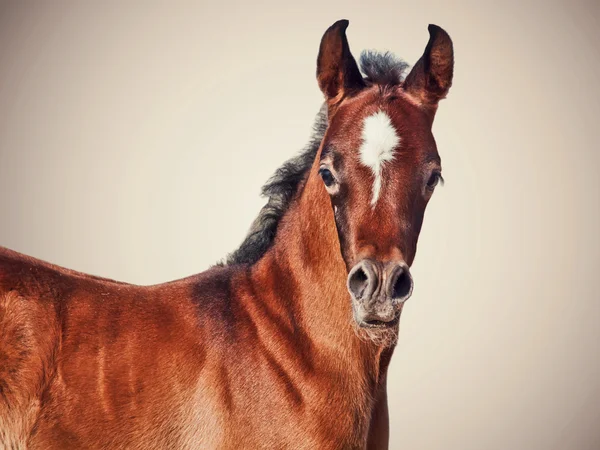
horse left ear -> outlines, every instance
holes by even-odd
[[[405,90],[412,96],[416,98],[421,104],[435,108],[440,100],[446,96],[452,83],[454,62],[453,47],[452,41],[449,35],[443,29],[436,25],[431,24],[427,27],[430,34],[429,41],[422,56],[415,65],[404,81],[403,86]]]
[[[359,90],[366,86],[357,64],[350,51],[348,41],[345,32],[349,24],[349,20],[339,20],[327,29],[322,38],[317,63],[317,78],[320,89],[325,95],[328,104],[332,106],[338,103],[347,95]]]

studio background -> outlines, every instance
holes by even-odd
[[[429,22],[443,26],[453,38],[456,59],[454,85],[440,107],[433,127],[447,184],[437,190],[428,207],[413,269],[416,290],[403,311],[399,342],[390,369],[388,384],[392,449],[450,449],[597,450],[600,446],[600,301],[598,292],[600,203],[598,121],[600,114],[600,5],[596,2],[489,2],[323,1],[281,2],[19,1],[0,1],[0,245],[76,270],[139,284],[160,283],[202,271],[237,247],[262,204],[258,190],[275,169],[304,146],[322,99],[314,76],[319,41],[327,26],[341,18],[351,19],[348,36],[355,57],[364,49],[391,50],[414,65],[427,43]]]

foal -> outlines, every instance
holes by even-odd
[[[316,120],[314,137],[303,153],[280,168],[263,190],[269,198],[241,247],[224,263],[192,277],[146,288],[78,273],[0,248],[0,447],[14,449],[100,448],[104,449],[213,448],[383,449],[388,447],[386,373],[396,340],[401,309],[413,286],[410,270],[426,205],[441,177],[440,161],[431,129],[438,101],[448,93],[454,71],[451,38],[438,26],[429,25],[430,38],[422,57],[404,79],[406,65],[389,54],[365,53],[360,60],[364,78],[351,54],[345,34],[348,22],[343,20],[332,25],[323,36],[317,62],[317,79],[326,101]]]

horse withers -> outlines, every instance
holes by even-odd
[[[439,100],[447,95],[453,75],[453,45],[447,33],[435,25],[429,25],[430,39],[421,58],[405,77],[407,65],[389,53],[363,52],[360,61],[362,73],[351,53],[345,33],[349,22],[342,20],[332,25],[323,35],[317,61],[317,79],[326,101],[316,119],[313,136],[306,148],[276,171],[262,191],[269,198],[242,245],[223,262],[198,275],[160,285],[138,286],[78,273],[4,249],[0,250],[0,448],[13,449],[93,448],[98,449],[216,448],[387,449],[389,432],[385,374],[397,339],[399,315],[414,286],[410,271],[426,206],[441,178],[441,164],[431,129]]]

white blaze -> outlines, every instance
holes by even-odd
[[[382,183],[382,169],[385,162],[393,160],[394,156],[394,151],[400,142],[400,139],[388,115],[382,110],[364,119],[362,134],[363,141],[360,148],[360,158],[362,163],[371,169],[374,175],[373,190],[371,205],[374,207],[379,197]]]

